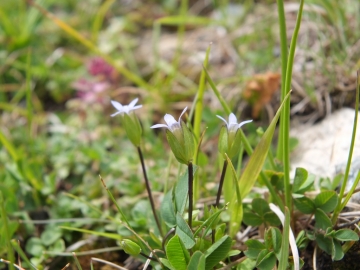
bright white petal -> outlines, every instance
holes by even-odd
[[[222,117],[218,115],[215,115],[224,122],[225,122],[226,125],[228,125],[227,121]]]
[[[163,128],[161,127],[169,128],[167,125],[163,124],[157,124],[150,127],[151,128]]]
[[[182,115],[186,112],[187,108],[188,107],[185,107],[180,116],[178,122],[180,123]]]
[[[138,105],[133,107],[132,106],[131,110],[135,110],[141,108],[142,106],[143,105]],[[130,105],[129,106],[130,108]]]
[[[171,127],[174,123],[178,123],[177,122],[173,116],[169,114],[166,114],[164,117],[165,122],[166,122],[168,127],[171,128]]]
[[[124,112],[121,111],[119,111],[115,113],[110,115],[112,117],[113,117]]]
[[[132,101],[131,101],[129,105],[128,105],[130,108],[134,106],[138,101],[138,98],[136,98]]]
[[[246,120],[248,121],[244,121],[238,124],[238,128],[239,128],[244,125],[253,121],[254,120]]]
[[[123,105],[120,103],[116,101],[111,100],[112,105],[119,111],[122,111],[123,109]]]
[[[229,125],[233,124],[237,124],[237,118],[236,117],[232,112],[229,116]]]

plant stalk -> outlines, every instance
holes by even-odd
[[[191,230],[192,228],[192,221],[193,203],[193,166],[192,162],[189,162],[188,167],[188,194],[189,200],[188,217],[188,224]]]
[[[220,179],[218,191],[216,199],[216,203],[215,206],[218,207],[219,207],[219,204],[221,196],[223,186],[228,162],[227,160],[224,160],[224,163]]]
[[[161,236],[163,236],[162,228],[156,212],[155,207],[155,206],[151,190],[150,184],[148,179],[144,162],[144,160],[141,149],[139,146],[137,148],[139,156],[141,163],[143,173],[145,181],[147,191],[153,214],[154,217]]]

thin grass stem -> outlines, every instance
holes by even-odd
[[[137,147],[138,152],[141,163],[143,173],[145,181],[145,183],[151,206],[153,214],[154,217],[159,231],[161,235],[162,237],[163,235],[161,224],[157,215],[153,198],[149,181],[147,175],[144,160],[142,152],[140,147]]]
[[[189,161],[188,168],[188,194],[189,200],[188,217],[188,224],[191,230],[192,228],[192,221],[193,203],[193,164],[190,162]]]
[[[219,186],[217,194],[215,206],[218,207],[219,207],[219,204],[221,196],[223,186],[225,178],[226,171],[228,163],[227,160],[224,160],[223,168],[222,171],[220,179]]]
[[[7,250],[8,250],[7,254],[9,262],[9,268],[10,270],[14,270],[15,269],[14,266],[15,260],[14,251],[11,243],[9,226],[8,223],[7,213],[6,212],[4,199],[3,194],[0,190],[0,203],[1,213],[3,228],[3,232],[5,235],[3,236],[7,245]]]

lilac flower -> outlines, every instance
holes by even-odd
[[[228,122],[222,117],[218,115],[216,115],[217,117],[226,123],[228,131],[236,133],[239,128],[245,124],[252,122],[254,120],[250,120],[244,121],[238,124],[236,116],[232,113],[229,116],[229,122]]]
[[[134,100],[129,103],[129,105],[123,105],[120,103],[116,101],[111,100],[112,105],[114,106],[117,111],[117,112],[111,115],[111,117],[113,117],[119,114],[124,115],[124,113],[128,114],[132,111],[138,109],[142,107],[142,105],[134,105],[138,102],[138,98],[135,98]]]
[[[182,115],[186,112],[187,108],[186,106],[185,108],[182,112],[177,122],[173,116],[169,114],[165,114],[164,119],[166,123],[167,124],[157,124],[150,127],[152,128],[160,128],[164,127],[168,129],[169,129],[173,134],[176,130],[181,129],[181,119]]]

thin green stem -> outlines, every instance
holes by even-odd
[[[5,204],[2,192],[0,190],[0,203],[2,222],[4,227],[3,230],[4,235],[2,236],[6,239],[7,249],[8,249],[7,252],[8,260],[10,261],[9,265],[9,269],[12,270],[14,270],[15,269],[13,263],[14,265],[15,259],[14,252],[12,246],[10,236],[10,232],[8,224],[8,220],[6,211],[5,206]]]
[[[335,225],[337,221],[338,216],[343,208],[346,206],[345,202],[347,203],[349,195],[345,200],[343,204],[342,199],[344,195],[346,186],[350,171],[352,157],[355,143],[358,118],[359,105],[360,83],[360,71],[358,71],[357,74],[357,81],[356,92],[355,113],[353,127],[352,135],[349,152],[346,169],[345,168],[345,173],[343,182],[340,189],[339,195],[338,195],[340,199],[337,206],[334,211],[333,213],[332,220],[333,225]]]
[[[149,181],[147,175],[144,160],[142,152],[140,147],[137,147],[138,152],[141,163],[143,173],[145,181],[145,183],[149,199],[154,217],[159,231],[161,235],[162,237],[163,235],[162,228],[156,212],[155,206],[153,198]]]
[[[223,168],[222,171],[219,184],[218,192],[217,194],[215,206],[218,207],[219,207],[220,198],[221,198],[222,189],[224,182],[226,171],[228,163],[227,160],[224,160]]]
[[[279,23],[280,37],[281,59],[281,70],[282,74],[281,81],[281,101],[282,103],[285,98],[286,94],[287,94],[285,86],[285,79],[286,79],[285,75],[287,70],[288,52],[287,42],[286,23],[285,13],[284,8],[284,4],[283,0],[277,0],[278,13]],[[277,158],[281,161],[283,161],[283,145],[282,143],[283,139],[283,135],[280,131],[278,142],[277,154]],[[281,131],[284,124],[282,120],[286,114],[282,113],[280,119],[280,129]]]
[[[188,224],[191,230],[192,228],[192,221],[193,203],[193,164],[190,162],[189,161],[188,168],[188,194],[189,200],[188,217]]]
[[[290,156],[289,143],[290,121],[290,98],[285,101],[283,113],[281,114],[280,121],[283,123],[281,132],[282,134],[283,154],[284,176],[285,205],[289,208],[290,213],[292,213],[292,198],[290,180]],[[291,87],[291,83],[293,64],[296,46],[297,39],[301,23],[304,0],[301,0],[295,27],[290,46],[289,55],[287,64],[285,84],[285,94],[287,95],[290,91]]]

